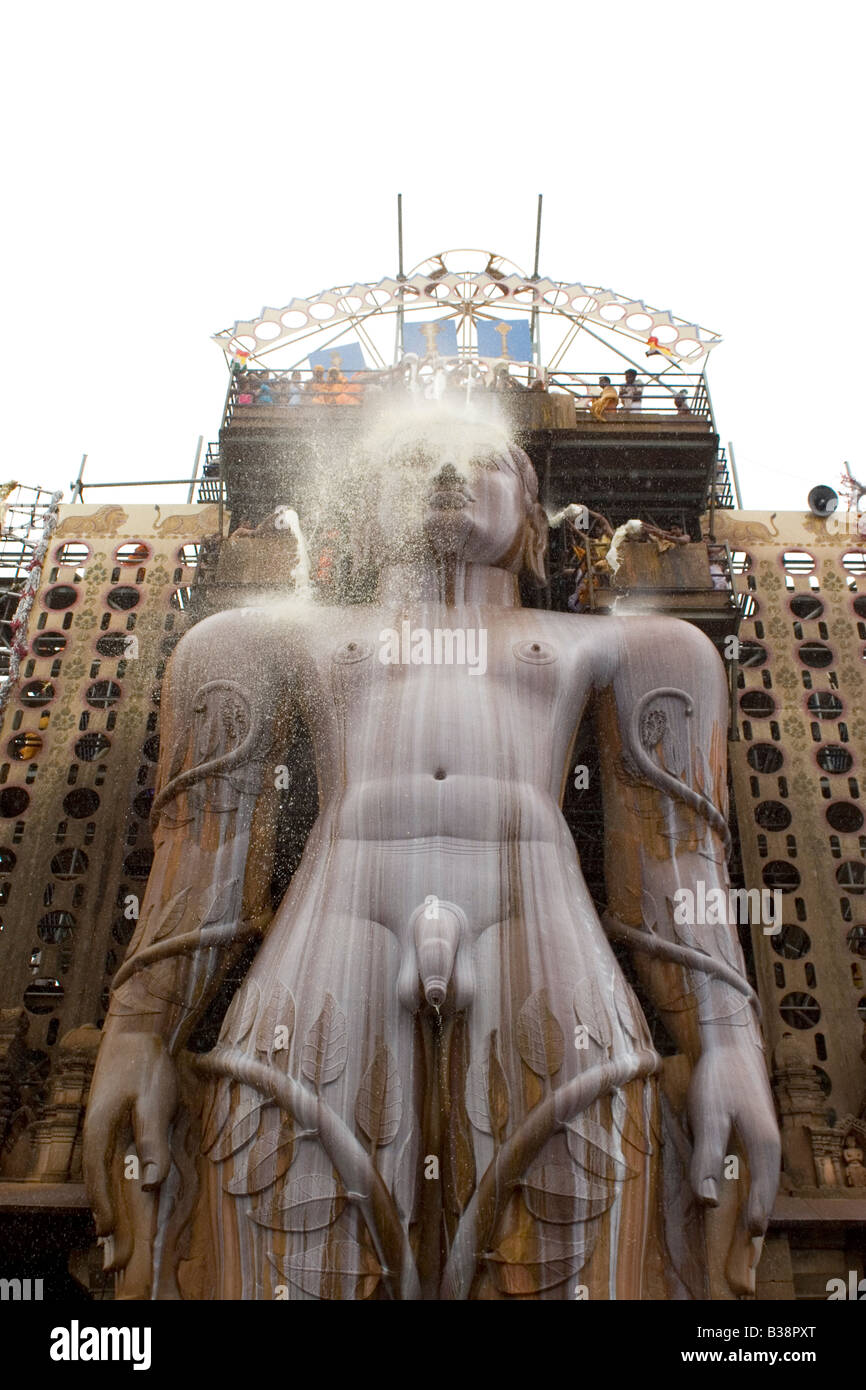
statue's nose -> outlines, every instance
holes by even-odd
[[[452,463],[445,463],[440,469],[433,480],[436,485],[447,487],[451,487],[466,486],[466,479]]]

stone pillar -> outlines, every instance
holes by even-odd
[[[81,1180],[80,1137],[85,1107],[101,1035],[100,1030],[91,1024],[85,1024],[69,1033],[59,1042],[56,1066],[43,1116],[33,1127],[34,1157],[28,1180],[47,1183]]]

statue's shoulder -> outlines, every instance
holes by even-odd
[[[199,621],[185,633],[175,649],[170,666],[170,673],[173,683],[232,677],[244,684],[271,679],[292,668],[310,639],[309,625],[279,605],[270,606],[234,608],[215,613]]]

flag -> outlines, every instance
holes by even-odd
[[[475,324],[479,357],[486,358],[504,359],[520,362],[532,362],[531,328],[529,320],[484,320],[478,319]]]
[[[403,329],[403,352],[411,352],[423,357],[434,353],[444,357],[458,356],[458,349],[456,324],[453,319],[439,319],[441,320],[418,322],[405,322]]]
[[[358,342],[353,341],[308,354],[311,367],[321,366],[328,370],[334,367],[343,372],[352,372],[365,369],[367,365],[364,358],[362,348]]]
[[[647,340],[650,349],[644,354],[648,357],[655,355],[664,355],[672,359],[674,355],[671,349],[665,345],[660,343],[657,337],[653,336],[649,336]]]

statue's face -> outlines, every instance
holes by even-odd
[[[424,432],[406,431],[391,450],[382,499],[390,515],[390,525],[384,534],[391,537],[395,548],[411,548],[422,539],[435,553],[464,561],[518,570],[529,507],[525,484],[509,452],[505,438],[494,429],[461,424],[457,427],[428,428]]]

